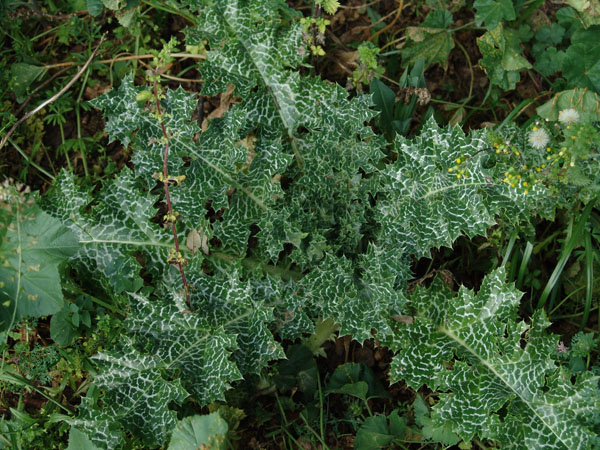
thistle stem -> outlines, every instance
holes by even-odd
[[[176,263],[179,269],[181,276],[186,298],[186,303],[190,311],[191,309],[191,305],[188,286],[182,262],[180,257],[179,242],[176,230],[175,218],[170,199],[168,170],[167,166],[169,151],[169,138],[163,121],[158,92],[157,81],[156,73],[153,86],[157,113],[165,142],[165,148],[163,158],[163,183],[168,213],[168,217],[170,217],[171,227],[174,239],[176,258]]]

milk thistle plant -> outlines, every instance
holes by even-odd
[[[132,75],[91,103],[105,115],[108,139],[131,149],[131,164],[100,186],[88,186],[69,171],[62,171],[40,203],[13,203],[0,207],[0,293],[12,302],[0,304],[1,329],[7,332],[18,317],[57,314],[64,306],[61,278],[71,278],[80,290],[92,285],[95,298],[109,307],[111,299],[123,306],[123,331],[115,343],[93,354],[94,374],[76,411],[51,416],[70,425],[71,448],[133,448],[132,435],[142,448],[197,448],[224,443],[229,424],[216,412],[206,417],[196,413],[218,410],[233,388],[254,389],[254,380],[273,378],[273,361],[285,359],[284,343],[301,341],[325,328],[327,339],[333,333],[386,347],[391,356],[385,379],[420,392],[434,391],[427,426],[457,442],[488,441],[497,449],[590,449],[597,438],[598,378],[589,371],[575,374],[555,362],[559,343],[543,308],[526,318],[519,315],[522,293],[508,280],[507,267],[499,264],[480,280],[479,290],[450,286],[447,279],[411,283],[413,262],[454,244],[461,237],[483,236],[499,221],[517,228],[537,214],[549,216],[572,199],[589,200],[598,184],[598,127],[567,110],[556,123],[535,123],[535,129],[474,130],[466,133],[458,126],[440,127],[432,117],[421,124],[419,135],[383,137],[371,127],[376,114],[371,95],[350,95],[343,87],[307,73],[306,26],[284,0],[202,0],[185,2],[195,23],[184,31],[189,48],[201,45],[208,50],[197,67],[202,76],[201,96],[214,97],[233,91],[237,101],[202,128],[195,119],[198,94],[160,87],[157,74],[175,48],[171,41],[157,57],[144,85]],[[337,1],[318,1],[326,12],[335,12]],[[363,381],[340,388],[344,394],[362,389]],[[415,432],[398,430],[399,440],[414,440]],[[200,429],[212,430],[212,435],[202,440]],[[218,427],[204,426],[217,418]]]

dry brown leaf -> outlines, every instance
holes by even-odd
[[[221,93],[219,106],[212,111],[208,116],[204,118],[201,128],[203,132],[208,128],[208,124],[211,119],[224,117],[225,113],[229,110],[232,105],[241,101],[238,97],[234,97],[233,92],[234,94],[235,87],[232,83],[227,86],[225,93]]]
[[[105,84],[97,83],[93,87],[88,85],[85,89],[84,94],[84,98],[88,100],[94,99],[107,92],[111,90],[111,86],[109,84]]]
[[[414,321],[414,317],[406,315],[395,315],[391,317],[394,321],[408,325],[412,324]]]
[[[189,233],[186,240],[186,246],[194,255],[199,249],[204,254],[209,255],[208,240],[206,235],[201,231],[203,230],[197,231],[196,229],[192,229]]]
[[[251,133],[243,139],[235,143],[244,147],[247,149],[247,159],[246,163],[242,166],[241,170],[248,168],[251,164],[256,155],[255,148],[255,143],[258,139]]]

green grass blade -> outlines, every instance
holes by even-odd
[[[509,259],[516,240],[518,233],[516,230],[511,236],[504,255],[501,266],[505,266]]]
[[[584,237],[586,272],[586,292],[584,312],[581,325],[581,329],[583,329],[588,321],[591,308],[594,282],[594,272],[593,268],[594,264],[594,250],[592,245],[591,232],[586,229]]]
[[[538,309],[542,308],[548,299],[548,297],[558,281],[567,262],[571,254],[583,232],[586,223],[595,202],[596,201],[590,201],[582,213],[570,236],[565,241],[561,255],[538,301],[537,308]]]
[[[516,285],[518,289],[521,286],[531,257],[534,246],[531,242],[527,242],[523,255],[519,269]]]

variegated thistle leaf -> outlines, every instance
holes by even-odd
[[[204,81],[203,94],[212,95],[225,91],[230,82],[235,86],[235,95],[243,100],[229,111],[223,121],[228,124],[233,118],[243,116],[245,121],[237,135],[231,138],[221,132],[210,144],[208,138],[200,137],[211,148],[218,148],[240,140],[248,150],[248,162],[240,168],[238,182],[214,234],[238,254],[243,252],[253,224],[259,227],[257,252],[275,262],[285,243],[292,243],[298,250],[302,239],[312,240],[308,233],[319,233],[318,228],[325,228],[322,233],[337,234],[346,241],[340,244],[354,249],[362,236],[360,231],[367,201],[364,189],[359,193],[360,167],[369,174],[382,156],[382,143],[365,124],[373,117],[369,98],[361,96],[348,101],[348,93],[339,86],[314,78],[300,76],[296,68],[304,59],[306,49],[299,22],[288,20],[296,14],[283,1],[243,0],[227,1],[219,0],[206,6],[204,2],[189,2],[191,7],[200,8],[198,25],[187,30],[188,43],[208,41],[210,48],[200,70]],[[288,177],[294,180],[288,191],[282,193],[278,181],[289,166]],[[220,121],[213,120],[206,134],[219,132]],[[313,260],[297,254],[296,262]],[[324,210],[314,210],[317,203]],[[250,139],[256,142],[250,148]]]
[[[268,123],[274,121],[277,128],[283,125],[287,135],[291,137],[295,135],[298,121],[303,115],[302,107],[309,98],[300,95],[300,85],[301,81],[299,73],[287,69],[294,68],[302,61],[306,51],[303,47],[301,26],[298,21],[291,26],[283,26],[280,11],[292,11],[284,2],[279,0],[239,0],[227,1],[219,0],[200,10],[198,25],[186,31],[188,43],[199,43],[203,39],[208,39],[211,49],[207,54],[207,59],[200,68],[204,82],[202,94],[211,96],[225,91],[229,82],[235,86],[235,94],[243,98],[250,97],[249,104],[253,104],[254,108],[248,108],[255,123]],[[258,86],[258,94],[251,95],[249,91]]]
[[[414,313],[414,323],[397,323],[394,337],[387,342],[390,348],[399,352],[392,362],[390,376],[392,381],[405,380],[414,390],[426,385],[439,392],[440,400],[433,410],[432,418],[436,424],[448,427],[468,442],[474,435],[499,441],[503,449],[588,449],[594,434],[590,428],[592,416],[600,407],[600,395],[597,378],[584,376],[573,383],[563,370],[556,366],[552,356],[556,351],[557,339],[544,330],[550,325],[542,311],[534,314],[530,325],[517,321],[517,308],[522,294],[505,281],[505,273],[502,267],[488,275],[477,294],[463,287],[457,295],[437,279],[429,289],[418,288],[411,296],[407,307]]]
[[[138,185],[130,170],[126,168],[113,180],[106,182],[103,188],[93,200],[89,190],[76,185],[73,174],[63,171],[55,181],[53,189],[44,199],[43,208],[51,215],[57,218],[77,236],[81,247],[71,260],[76,267],[87,275],[109,284],[115,292],[136,291],[144,284],[140,274],[142,267],[138,261],[138,257],[144,260],[146,271],[159,279],[169,267],[166,261],[169,249],[173,247],[173,236],[165,229],[150,220],[156,215],[155,204],[157,197],[148,193]]]
[[[233,359],[239,337],[231,332],[244,328],[237,323],[249,323],[252,315],[262,313],[239,308],[226,317],[222,316],[217,317],[202,310],[187,312],[183,299],[177,294],[172,295],[170,300],[149,299],[141,295],[131,294],[131,312],[124,325],[131,332],[126,336],[122,337],[117,348],[98,354],[94,357],[99,367],[99,373],[94,379],[95,384],[103,390],[102,405],[84,407],[81,416],[71,423],[85,431],[95,444],[104,448],[113,448],[123,441],[123,432],[134,432],[142,437],[149,445],[164,444],[176,423],[176,412],[170,409],[170,402],[180,403],[190,395],[201,405],[224,399],[224,392],[230,387],[230,383],[241,378],[241,374]]]
[[[142,178],[148,188],[153,187],[157,182],[152,176],[156,173],[162,173],[165,144],[159,120],[153,112],[154,104],[148,104],[144,101],[138,101],[138,94],[144,90],[152,90],[151,86],[135,86],[131,75],[124,77],[118,89],[114,89],[92,101],[92,105],[103,111],[106,121],[106,131],[109,136],[109,143],[118,140],[126,147],[131,144],[134,151],[132,161],[135,167],[135,175]],[[188,156],[195,135],[200,129],[190,120],[197,103],[195,97],[180,88],[176,90],[168,90],[161,100],[164,124],[170,137],[170,148],[168,162],[168,175],[178,175],[183,164],[182,156]],[[226,160],[228,155],[220,155]]]
[[[296,282],[292,281],[284,282],[271,276],[267,276],[264,278],[254,278],[250,280],[252,288],[252,294],[255,301],[260,301],[273,306],[274,310],[275,328],[281,339],[285,339],[294,340],[303,335],[304,333],[309,334],[313,332],[314,328],[304,297],[298,295],[298,286]]]
[[[222,276],[207,276],[198,265],[188,267],[187,274],[191,289],[191,298],[192,308],[200,312],[213,327],[222,326],[224,330],[235,337],[237,349],[233,354],[233,358],[242,374],[259,373],[271,360],[284,358],[285,355],[279,343],[275,341],[268,326],[274,321],[273,308],[276,304],[270,305],[265,298],[255,299],[257,279],[254,283],[240,281],[240,275],[236,270],[232,269]]]
[[[387,166],[381,173],[381,190],[386,193],[377,204],[377,220],[382,225],[380,239],[390,245],[402,248],[419,257],[429,255],[430,249],[450,245],[463,233],[470,237],[485,234],[489,226],[495,223],[495,216],[501,214],[504,219],[514,218],[527,211],[531,204],[540,198],[541,187],[532,188],[530,194],[526,195],[504,183],[503,167],[497,163],[495,154],[485,138],[485,131],[473,131],[466,136],[459,127],[440,128],[431,118],[425,125],[421,134],[413,139],[397,136],[395,145],[399,155],[397,161]]]
[[[169,139],[168,173],[172,176],[185,175],[188,179],[185,192],[181,186],[174,186],[171,191],[175,207],[187,212],[184,219],[194,225],[206,214],[205,203],[211,200],[216,210],[227,205],[227,192],[235,183],[237,169],[247,161],[247,153],[244,148],[235,143],[242,138],[241,132],[246,120],[243,114],[232,117],[222,126],[227,130],[222,133],[214,132],[205,137],[206,144],[198,145],[193,141],[200,128],[190,119],[197,103],[193,94],[189,94],[180,88],[176,90],[168,90],[161,102],[164,110],[164,121]],[[152,112],[152,106],[140,105],[136,97],[143,88],[134,86],[132,77],[125,77],[118,89],[108,92],[94,101],[94,105],[102,110],[107,120],[106,128],[111,142],[118,138],[126,147],[131,142],[134,151],[132,160],[134,164],[136,177],[142,177],[148,189],[156,184],[153,174],[162,173],[165,143],[158,118]],[[184,167],[184,158],[194,158]]]
[[[378,338],[389,335],[391,331],[387,318],[403,304],[403,296],[394,290],[394,276],[386,271],[380,271],[381,264],[376,261],[377,256],[372,252],[363,262],[363,279],[358,278],[359,267],[354,267],[350,260],[327,255],[321,264],[301,280],[300,285],[306,300],[314,309],[320,317],[331,318],[337,323],[341,325],[340,335],[350,335],[361,343],[365,340],[373,337],[372,331],[376,330]]]
[[[263,137],[255,137],[248,123],[253,113],[242,108],[233,109],[222,119],[213,119],[208,130],[200,134],[200,128],[190,119],[197,103],[194,96],[179,90],[168,90],[162,104],[165,112],[164,119],[169,139],[168,171],[170,176],[184,176],[185,180],[179,185],[170,187],[170,195],[174,209],[179,212],[184,223],[191,228],[197,227],[207,215],[207,205],[215,211],[225,208],[224,221],[213,231],[226,249],[231,250],[238,256],[244,254],[250,232],[250,225],[257,222],[262,217],[269,217],[269,207],[282,192],[276,175],[284,172],[292,157],[284,152],[280,143]],[[157,183],[153,176],[162,172],[165,143],[158,120],[147,107],[138,104],[137,96],[142,88],[133,86],[132,78],[126,77],[119,88],[104,95],[95,101],[95,106],[101,108],[108,120],[107,129],[111,140],[118,139],[126,146],[131,142],[136,177],[141,177],[148,189]]]

